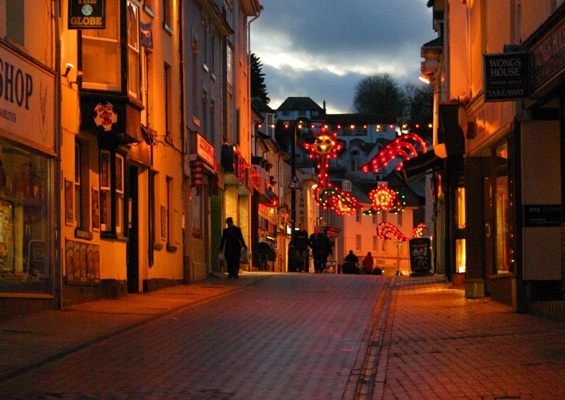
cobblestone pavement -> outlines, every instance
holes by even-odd
[[[326,274],[287,274],[273,276],[234,294],[153,320],[124,333],[93,344],[62,359],[49,363],[8,380],[0,388],[7,398],[23,399],[34,398],[87,398],[229,399],[341,399],[358,358],[358,353],[371,321],[374,307],[383,288],[392,278],[341,276]]]
[[[391,308],[384,332],[378,367],[383,372],[376,381],[374,398],[395,399],[555,399],[565,399],[565,324],[525,314],[513,313],[510,307],[485,299],[465,299],[462,290],[454,290],[448,283],[421,285],[427,278],[399,279],[393,294]]]
[[[416,278],[315,274],[246,274],[238,280],[218,279],[121,299],[87,303],[65,311],[51,311],[0,322],[0,399],[376,399],[565,399],[565,323],[514,313],[509,307],[484,299],[465,299],[463,291],[454,288],[440,276]]]

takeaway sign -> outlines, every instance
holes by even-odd
[[[527,52],[513,52],[511,53],[489,54],[483,54],[484,84],[484,94],[485,102],[508,101],[526,99],[529,95],[529,57]]]
[[[69,0],[68,5],[68,29],[105,29],[106,16],[105,13],[105,0]]]

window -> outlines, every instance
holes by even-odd
[[[361,235],[356,235],[356,242],[355,247],[356,251],[361,251],[361,245],[362,239]]]
[[[350,171],[354,172],[355,170],[356,172],[357,168],[356,164],[357,164],[356,160],[351,160],[350,163]]]
[[[55,265],[50,253],[53,243],[54,224],[49,212],[53,188],[49,187],[53,177],[53,164],[50,158],[35,153],[29,149],[0,138],[0,145],[3,151],[0,152],[0,187],[2,191],[0,198],[0,263],[1,267],[0,284],[2,292],[53,293],[53,266]],[[72,189],[69,193],[72,199]]]
[[[165,102],[164,106],[165,110],[165,134],[168,135],[171,133],[172,125],[171,119],[173,114],[172,107],[172,73],[172,69],[168,64],[164,64],[164,94]]]
[[[376,213],[375,212],[372,216],[372,222],[373,224],[377,224],[378,222],[378,214]]]
[[[81,65],[81,69],[83,73],[82,80],[82,87],[88,89],[121,91],[120,79],[120,70],[121,66],[120,53],[119,18],[120,13],[119,0],[106,0],[106,29],[86,29],[82,30]]]
[[[361,211],[360,209],[356,209],[355,218],[356,218],[356,222],[360,222],[361,220]]]
[[[125,161],[123,156],[107,150],[100,150],[100,228],[105,236],[111,235],[124,234],[124,175]]]
[[[378,236],[374,235],[373,237],[372,244],[372,249],[373,251],[377,251],[378,249]]]
[[[75,142],[75,168],[74,187],[75,209],[75,219],[76,227],[79,228],[83,227],[82,221],[81,202],[82,198],[81,179],[81,158],[82,160],[81,151],[81,146],[79,142]]]
[[[104,231],[110,230],[111,223],[110,222],[110,215],[112,211],[111,207],[110,184],[110,152],[107,150],[101,150],[100,155],[100,216],[101,230]]]
[[[135,98],[140,98],[140,33],[139,10],[138,6],[133,1],[129,0],[127,3],[127,13],[128,19],[127,23],[128,41],[128,94]]]
[[[209,140],[208,123],[208,107],[209,109],[208,100],[208,95],[207,91],[203,90],[202,93],[202,117],[201,124],[202,132],[205,138]]]
[[[75,146],[74,185],[75,223],[77,235],[84,237],[85,232],[90,231],[90,209],[89,172],[90,170],[88,160],[88,143],[76,139]],[[81,233],[78,231],[84,231]]]
[[[24,46],[24,26],[25,28],[24,19],[24,8],[25,2],[21,0],[7,0],[5,5],[6,9],[6,17],[4,21],[6,24],[6,36],[10,39]]]
[[[116,155],[115,171],[116,193],[116,232],[120,233],[124,232],[123,226],[124,216],[123,214],[124,206],[124,157],[120,155]]]
[[[199,44],[197,38],[193,37],[192,40],[192,63],[191,67],[192,81],[192,88],[191,92],[192,96],[192,108],[193,120],[196,125],[200,126],[200,121],[198,118],[199,115],[198,110],[199,101],[198,103],[198,90],[195,89],[199,87],[199,83],[198,76],[199,78],[198,67],[198,59],[197,55],[199,51]]]
[[[397,219],[399,228],[400,227],[402,227],[403,221],[403,212],[401,211],[397,213]]]
[[[226,51],[226,77],[228,85],[230,89],[233,88],[233,50],[231,44],[232,43],[228,43]],[[283,117],[284,115],[284,110],[283,112]]]
[[[174,208],[172,204],[172,200],[174,195],[173,190],[173,177],[166,177],[166,216],[166,226],[167,248],[168,251],[173,251],[177,249],[174,246],[174,239],[175,241],[174,232],[175,227],[174,214]]]
[[[172,0],[164,0],[162,1],[163,13],[163,25],[164,29],[168,31],[171,35],[173,33],[172,30],[173,25],[172,20]]]
[[[216,109],[215,102],[212,100],[210,103],[210,133],[209,137],[210,141],[212,144],[216,143],[216,125],[215,121],[216,113]]]

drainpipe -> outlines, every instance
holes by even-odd
[[[181,114],[180,118],[181,152],[181,170],[183,171],[182,190],[184,199],[183,204],[184,211],[182,224],[183,228],[183,279],[185,284],[190,283],[193,279],[194,274],[191,265],[191,235],[186,232],[191,232],[190,227],[192,223],[190,203],[190,177],[185,178],[184,170],[189,171],[187,167],[189,153],[187,145],[190,138],[186,137],[185,116],[185,70],[184,47],[184,13],[183,4],[185,3],[179,0],[178,5],[179,45],[178,43],[179,59],[180,99],[179,99]]]
[[[62,97],[61,78],[61,42],[59,25],[60,19],[59,11],[60,7],[59,0],[53,0],[52,5],[54,9],[53,15],[55,28],[55,83],[54,100],[55,116],[54,120],[55,136],[54,183],[55,190],[54,197],[54,229],[55,233],[54,244],[54,285],[55,305],[56,309],[62,309],[63,305],[63,296],[62,291],[63,281],[61,255],[61,185],[62,179],[61,156],[62,131],[61,124],[61,101]]]

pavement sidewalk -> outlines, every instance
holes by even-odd
[[[466,299],[462,290],[436,276],[416,278],[399,277],[394,284],[389,311],[380,343],[379,357],[372,398],[377,399],[553,399],[565,399],[565,323],[531,315],[514,313],[510,307],[487,298]]]
[[[270,275],[255,273],[240,274],[240,279],[229,279],[225,276],[214,276],[198,283],[187,285],[180,285],[142,294],[129,294],[117,299],[107,299],[79,304],[63,310],[51,310],[16,317],[0,321],[0,382],[33,368],[65,356],[89,345],[134,328],[149,321],[170,313],[228,295],[256,283],[262,279],[266,279]]]

